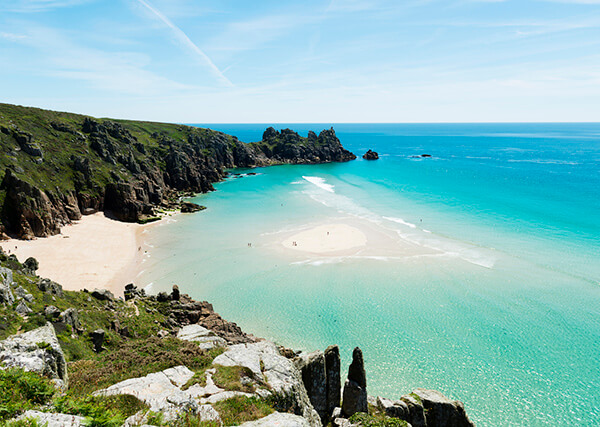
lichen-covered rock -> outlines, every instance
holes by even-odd
[[[297,415],[286,413],[276,412],[265,417],[258,420],[244,423],[239,427],[310,427],[311,425],[307,420]]]
[[[25,300],[21,300],[15,309],[16,313],[22,316],[26,316],[34,311],[26,305]]]
[[[35,420],[39,426],[52,427],[81,427],[86,425],[84,417],[67,414],[42,412],[34,410],[28,410],[19,416],[16,420],[22,421],[29,420]]]
[[[12,270],[8,269],[9,268],[0,267],[0,303],[4,303],[11,304],[14,302],[14,297],[12,293],[11,288],[13,281],[13,275]]]
[[[172,421],[185,414],[193,414],[199,417],[201,421],[220,421],[218,414],[210,405],[200,403],[199,398],[205,394],[206,390],[198,386],[191,387],[187,390],[181,389],[195,374],[185,366],[177,366],[160,372],[152,373],[143,377],[130,379],[120,382],[93,394],[108,396],[122,394],[132,395],[149,405],[151,411],[163,413],[165,421]]]
[[[67,367],[64,355],[60,346],[53,327],[49,322],[46,325],[37,329],[18,335],[14,335],[0,342],[0,360],[3,368],[16,367],[28,371],[36,372],[46,376],[52,379],[58,388],[66,388],[68,382]]]
[[[217,336],[211,331],[197,324],[192,325],[187,325],[183,327],[178,331],[177,336],[178,339],[195,342],[203,349],[208,350],[217,347],[225,347],[228,343],[222,338]]]
[[[301,373],[292,361],[279,354],[276,346],[270,341],[261,341],[256,343],[240,344],[229,347],[227,351],[216,358],[212,363],[225,366],[244,366],[251,370],[255,377],[267,382],[273,392],[290,398],[290,407],[286,409],[307,419],[311,426],[321,426],[321,420],[310,401],[303,383]]]
[[[407,420],[413,427],[427,427],[425,416],[425,412],[422,404],[420,400],[414,396],[410,395],[403,395],[400,400],[406,404],[409,412]]]
[[[40,280],[37,284],[38,288],[42,291],[56,296],[63,297],[63,290],[61,285],[49,279],[45,278]]]
[[[473,427],[474,425],[469,419],[465,411],[463,403],[459,401],[454,401],[449,399],[438,391],[419,388],[413,391],[413,395],[418,396],[425,411],[426,424],[428,427],[432,426],[447,427]]]

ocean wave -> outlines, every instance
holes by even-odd
[[[573,161],[562,160],[548,159],[509,159],[508,162],[513,163],[525,163],[546,164],[569,165],[577,165],[580,163]]]
[[[405,221],[401,218],[387,217],[384,216],[383,218],[389,221],[391,221],[397,223],[402,224],[414,229],[417,227],[416,225]]]
[[[302,178],[316,186],[326,191],[331,193],[335,193],[334,188],[334,186],[330,184],[327,184],[325,179],[320,177],[308,176],[302,176]]]

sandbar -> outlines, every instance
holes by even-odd
[[[365,246],[367,242],[367,237],[362,231],[357,228],[347,224],[327,224],[314,227],[310,229],[302,231],[287,238],[282,242],[283,246],[289,249],[319,254],[342,251]]]

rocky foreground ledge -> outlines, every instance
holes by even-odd
[[[209,303],[195,301],[174,287],[170,294],[147,295],[130,283],[126,288],[124,299],[117,299],[107,290],[65,292],[59,284],[36,276],[37,262],[31,258],[22,263],[0,251],[0,314],[5,320],[0,323],[0,424],[63,426],[139,426],[144,425],[197,426],[243,425],[248,426],[411,426],[416,427],[451,426],[472,426],[461,402],[451,400],[436,391],[418,389],[397,400],[368,396],[366,371],[361,350],[356,348],[343,385],[339,348],[331,345],[324,351],[300,353],[245,333],[235,324],[221,318]]]

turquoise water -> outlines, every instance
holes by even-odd
[[[150,255],[138,282],[159,292],[175,283],[194,297],[211,301],[218,312],[252,333],[294,348],[314,350],[338,343],[347,364],[353,347],[359,344],[365,353],[369,394],[397,397],[419,387],[438,389],[449,396],[464,401],[471,418],[480,426],[533,425],[588,426],[600,425],[600,124],[492,124],[380,125],[357,124],[334,126],[344,146],[359,155],[370,148],[380,153],[380,160],[309,166],[280,166],[253,170],[259,174],[216,184],[217,191],[194,199],[209,208],[200,214],[178,216],[151,229],[147,234]],[[386,235],[386,250],[369,239],[370,253],[331,257],[306,254],[281,247],[284,237],[310,226],[345,222]],[[266,125],[206,125],[238,136],[243,141],[259,140]],[[414,256],[393,251],[406,243],[423,250]],[[302,133],[328,125],[288,125]],[[411,158],[422,153],[432,154],[433,158]]]

